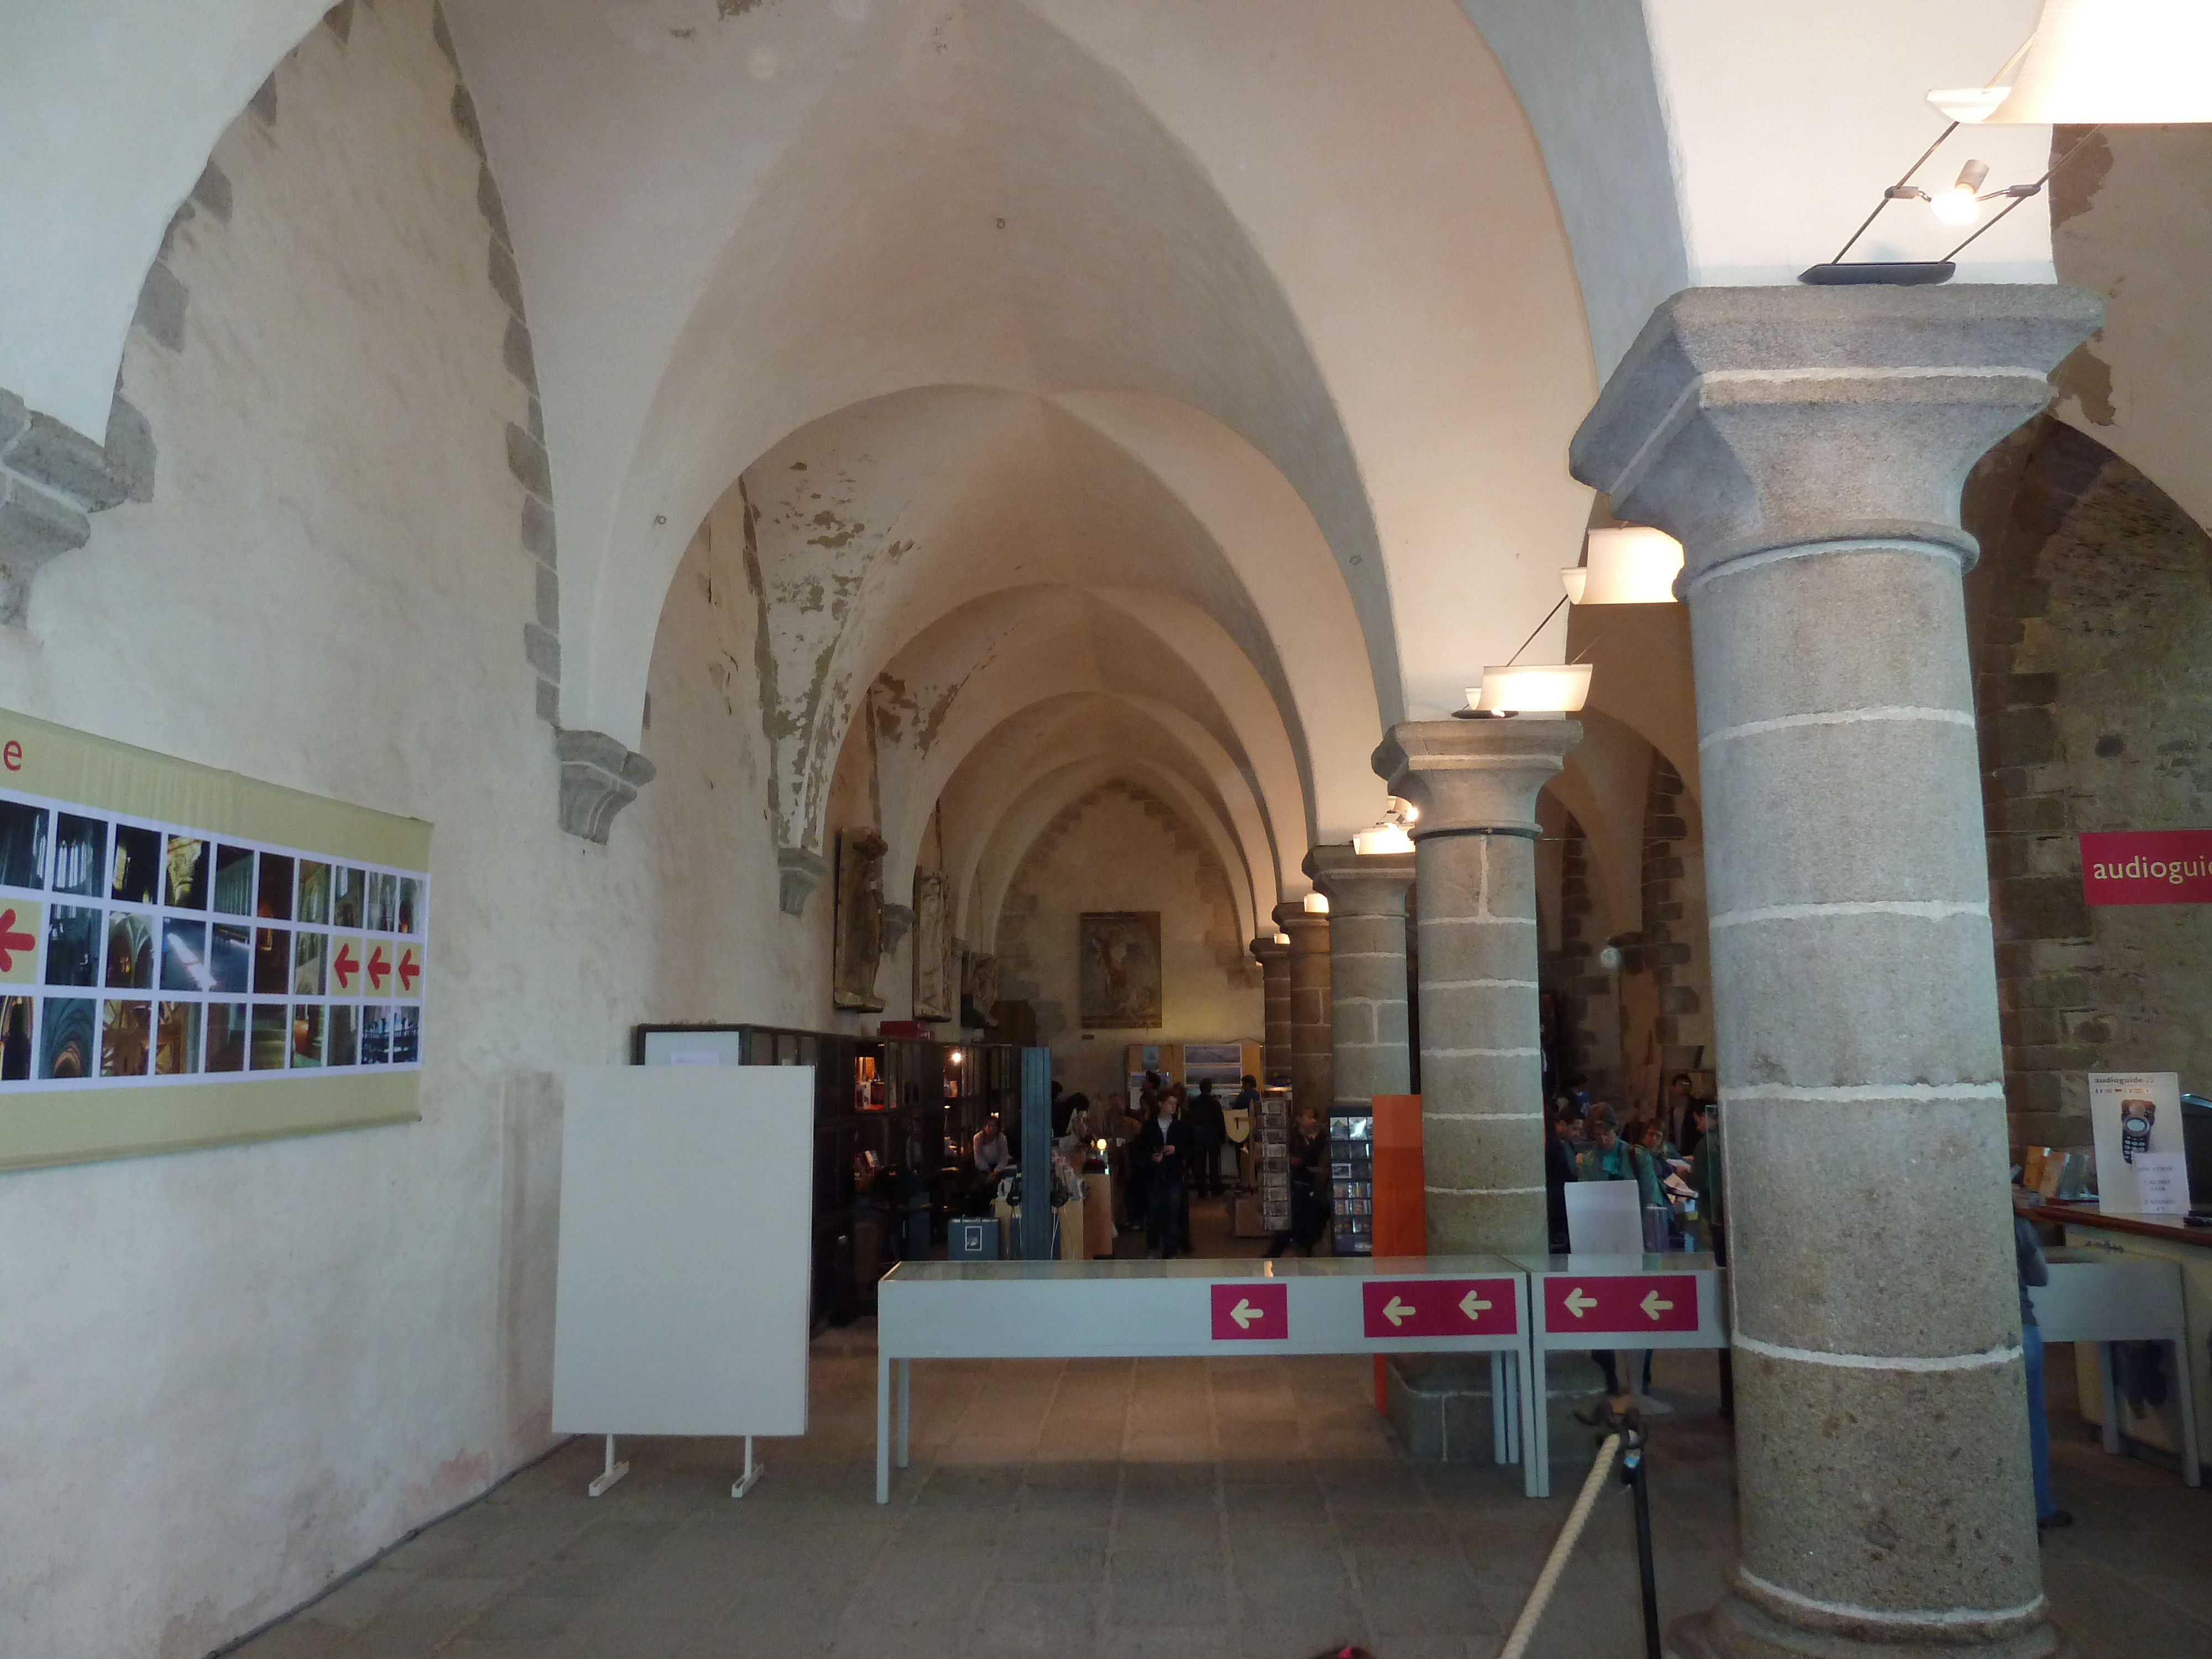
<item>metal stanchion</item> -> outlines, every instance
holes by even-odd
[[[1620,1420],[1622,1480],[1631,1489],[1638,1546],[1643,1618],[1647,1659],[1662,1659],[1648,1486],[1648,1467],[1645,1455],[1649,1433],[1632,1408]]]
[[[1522,1659],[1585,1526],[1617,1454],[1620,1461],[1621,1482],[1631,1489],[1636,1529],[1641,1585],[1642,1609],[1647,1659],[1662,1659],[1648,1486],[1647,1430],[1634,1408],[1619,1413],[1608,1401],[1602,1409],[1603,1435],[1595,1461],[1566,1521],[1500,1653],[1500,1659]]]

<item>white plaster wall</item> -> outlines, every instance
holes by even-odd
[[[1070,805],[1040,836],[1021,868],[996,932],[1003,997],[1030,1000],[1036,1012],[1038,1041],[1054,1050],[1054,1075],[1068,1088],[1101,1102],[1117,1086],[1126,1043],[1257,1038],[1264,1024],[1261,977],[1239,940],[1227,882],[1212,849],[1157,798],[1142,796],[1125,784],[1110,782]],[[1158,910],[1161,916],[1164,1022],[1158,1030],[1084,1033],[1080,1024],[1077,947],[1079,914],[1110,910]]]
[[[621,1059],[630,1020],[706,1012],[799,1018],[795,987],[818,982],[804,945],[773,945],[775,867],[741,854],[758,830],[757,791],[722,823],[716,805],[758,771],[740,719],[678,716],[698,695],[709,636],[738,638],[716,605],[682,622],[649,739],[665,775],[599,849],[556,830],[556,771],[518,638],[532,592],[502,434],[526,400],[500,362],[506,310],[487,286],[475,158],[447,114],[453,75],[432,42],[428,0],[356,7],[350,46],[318,29],[281,70],[275,131],[240,121],[216,149],[235,189],[233,222],[193,221],[173,257],[192,295],[181,354],[133,339],[124,389],[149,415],[161,451],[155,500],[99,515],[90,544],[40,577],[27,632],[0,633],[0,706],[434,823],[430,990],[420,1124],[0,1177],[0,1653],[32,1659],[195,1658],[296,1603],[546,1444],[558,1066]]]

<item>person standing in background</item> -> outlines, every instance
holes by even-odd
[[[1135,1165],[1144,1170],[1148,1215],[1147,1242],[1153,1256],[1163,1259],[1189,1252],[1185,1221],[1188,1174],[1193,1149],[1189,1128],[1176,1117],[1176,1100],[1171,1093],[1159,1095],[1153,1113],[1131,1145]]]
[[[2045,1411],[2044,1345],[2029,1290],[2049,1284],[2050,1272],[2034,1228],[2024,1216],[2014,1217],[2033,1494],[2039,1533],[2072,1525],[2072,1514],[2057,1506],[2051,1488],[2048,1426]]]
[[[1192,1189],[1194,1196],[1214,1197],[1221,1195],[1220,1151],[1226,1137],[1226,1121],[1222,1104],[1214,1093],[1211,1079],[1200,1081],[1197,1095],[1190,1103],[1189,1121],[1193,1144]]]

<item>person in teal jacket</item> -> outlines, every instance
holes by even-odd
[[[1629,1144],[1620,1137],[1612,1108],[1601,1104],[1591,1110],[1590,1125],[1595,1144],[1576,1158],[1576,1177],[1578,1182],[1634,1180],[1638,1184],[1641,1205],[1665,1206],[1656,1162],[1644,1148]]]

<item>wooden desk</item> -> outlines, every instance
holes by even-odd
[[[2186,1351],[2197,1419],[2195,1437],[2199,1447],[2212,1447],[2212,1229],[2188,1227],[2175,1218],[2104,1212],[2094,1205],[2050,1201],[2029,1205],[2016,1193],[2015,1212],[2036,1222],[2063,1225],[2065,1245],[2077,1249],[2177,1262],[2180,1269],[2187,1333]],[[2163,1401],[2140,1410],[2123,1400],[2117,1428],[2125,1437],[2181,1461],[2185,1437],[2180,1432],[2179,1390],[2169,1382]],[[2087,1419],[2104,1426],[2103,1384],[2096,1366],[2097,1346],[2082,1342],[2075,1346],[2081,1413]]]

